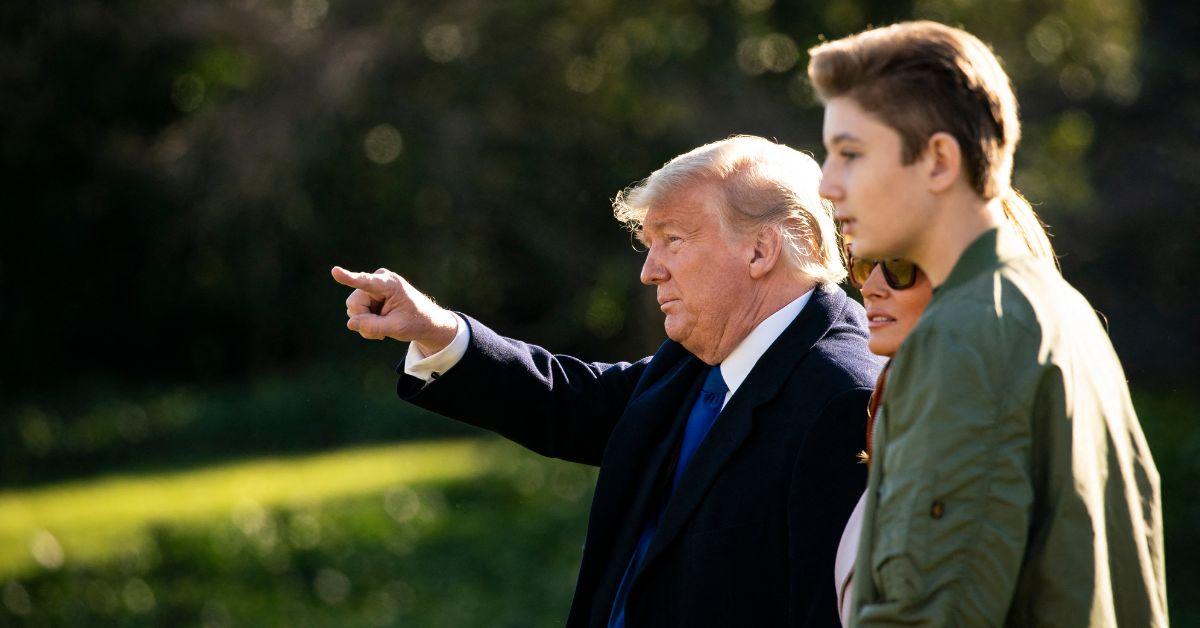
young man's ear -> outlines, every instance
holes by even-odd
[[[759,230],[755,240],[749,266],[750,274],[753,279],[759,279],[767,275],[779,261],[783,246],[783,238],[778,228],[771,226]]]
[[[930,137],[927,143],[924,157],[927,162],[927,172],[929,191],[936,193],[943,192],[951,187],[957,180],[961,174],[962,168],[962,153],[960,144],[952,135],[946,132],[937,132]]]

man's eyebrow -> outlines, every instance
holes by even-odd
[[[643,228],[655,231],[660,231],[668,227],[678,227],[680,223],[676,220],[672,219],[667,219],[663,220],[659,220],[644,225]]]
[[[856,136],[847,132],[843,132],[835,135],[827,142],[827,145],[832,147],[844,142],[851,142],[862,141]]]

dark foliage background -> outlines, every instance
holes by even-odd
[[[821,110],[803,79],[808,46],[873,25],[921,16],[963,25],[993,45],[1015,81],[1025,127],[1015,180],[1050,225],[1065,274],[1107,319],[1162,469],[1168,507],[1168,562],[1178,617],[1200,617],[1185,592],[1200,582],[1189,562],[1200,552],[1200,509],[1190,498],[1200,477],[1200,434],[1188,415],[1198,396],[1200,283],[1191,268],[1200,232],[1200,12],[1190,3],[1120,0],[881,1],[670,0],[651,4],[621,0],[450,0],[438,3],[368,0],[80,0],[0,4],[0,183],[4,188],[0,249],[0,486],[26,486],[113,470],[168,468],[251,454],[313,450],[351,443],[462,433],[462,429],[397,406],[388,396],[401,345],[359,341],[342,327],[344,290],[329,279],[328,267],[393,268],[448,306],[469,312],[511,335],[597,360],[626,359],[648,353],[663,337],[651,294],[635,280],[641,260],[609,213],[611,196],[685,149],[735,133],[767,135],[820,157]]]

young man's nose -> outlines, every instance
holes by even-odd
[[[821,182],[818,190],[821,197],[836,203],[844,197],[844,191],[833,176],[826,174],[824,170]]]

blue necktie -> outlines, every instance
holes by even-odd
[[[711,428],[723,405],[728,388],[717,365],[710,368],[699,396],[690,412],[679,451],[670,491],[664,496],[661,504],[654,510],[655,514],[645,525],[618,588],[608,624],[609,628],[624,628],[625,603],[633,580],[648,549],[663,515],[670,496],[676,488],[692,457]]]

